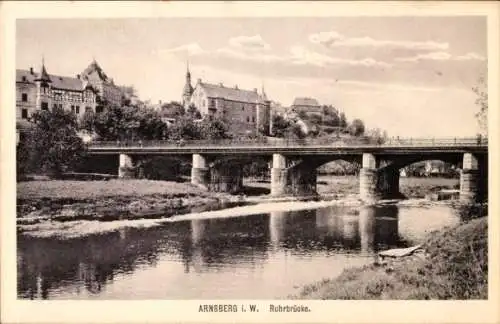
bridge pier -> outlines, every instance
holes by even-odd
[[[273,162],[271,172],[271,195],[276,196],[285,195],[304,196],[317,194],[317,184],[316,169],[306,163],[299,163],[298,165],[287,167],[287,157],[281,154],[273,154]]]
[[[399,196],[399,169],[390,167],[378,168],[379,162],[374,154],[367,153],[363,153],[362,166],[360,173],[360,199],[364,202],[369,203],[373,203],[381,199],[385,199],[397,197]]]
[[[288,172],[286,168],[286,157],[281,154],[273,154],[273,158],[271,172],[271,195],[276,196],[284,195],[286,193],[287,185],[287,176]]]
[[[460,202],[468,204],[483,201],[487,195],[487,168],[486,164],[487,162],[485,158],[471,153],[464,153],[462,169],[460,173],[460,194],[459,198]]]
[[[135,178],[135,167],[133,161],[132,156],[125,154],[119,154],[119,161],[118,178],[126,179],[129,178]]]
[[[210,178],[210,174],[209,169],[206,164],[206,160],[205,157],[199,154],[193,154],[192,159],[191,179],[191,183],[195,185],[200,186],[206,189],[209,187]]]

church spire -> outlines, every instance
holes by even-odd
[[[187,59],[186,70],[186,76],[185,85],[183,90],[182,99],[183,105],[186,106],[188,105],[191,98],[191,96],[194,90],[191,84],[191,74],[189,68],[189,62]]]
[[[265,92],[264,85],[263,81],[261,87],[262,94],[261,95],[263,100],[266,101],[267,101],[267,96]]]
[[[189,59],[187,59],[186,64],[186,81],[190,83],[191,75],[189,68]]]
[[[44,63],[44,57],[42,54],[42,63],[40,71],[38,77],[34,80],[37,81],[51,82],[50,77],[46,70]]]

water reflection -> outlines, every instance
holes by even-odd
[[[116,285],[126,279],[142,278],[140,274],[158,268],[155,279],[149,276],[143,284],[150,290],[152,296],[168,294],[168,289],[160,290],[157,282],[176,287],[175,291],[183,291],[182,285],[191,285],[191,280],[203,280],[195,286],[193,294],[204,286],[226,285],[229,274],[234,287],[244,286],[245,280],[249,280],[250,289],[264,290],[277,284],[275,277],[285,280],[313,280],[309,272],[328,271],[331,266],[342,267],[346,265],[331,256],[351,255],[356,257],[371,256],[381,249],[406,246],[406,241],[400,237],[399,223],[408,224],[406,213],[395,206],[373,206],[354,209],[333,206],[326,208],[288,212],[282,211],[249,216],[217,219],[201,219],[170,223],[158,228],[130,228],[111,233],[70,240],[38,239],[20,236],[18,240],[18,297],[31,299],[100,297],[105,298],[134,298],[134,287],[116,294],[105,290],[108,285]],[[247,276],[231,276],[239,272],[246,273]],[[236,292],[237,296],[244,296],[246,291]],[[295,270],[299,265],[304,275]],[[404,233],[412,233],[406,225]],[[183,296],[172,295],[165,297],[178,298]],[[413,210],[412,219],[418,214]],[[247,279],[253,274],[256,279]]]

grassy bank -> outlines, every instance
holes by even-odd
[[[320,282],[304,287],[300,293],[292,298],[305,299],[460,299],[488,299],[487,282],[488,270],[487,217],[482,217],[460,225],[454,228],[432,233],[423,245],[424,253],[391,261],[384,265],[376,264],[368,265],[364,267],[345,270],[340,276],[334,279],[325,279]]]
[[[18,199],[41,199],[45,198],[58,199],[95,199],[120,196],[124,197],[154,195],[168,195],[173,197],[183,195],[207,195],[204,190],[188,183],[183,183],[164,181],[138,180],[120,180],[98,181],[72,181],[54,180],[52,181],[37,181],[21,182],[17,184],[17,195]]]
[[[21,182],[17,184],[17,207],[18,217],[29,216],[58,216],[65,207],[72,206],[72,211],[61,217],[79,217],[83,214],[93,216],[102,216],[102,211],[108,211],[132,210],[140,212],[168,211],[217,203],[223,200],[227,202],[229,195],[210,193],[189,183],[181,183],[165,181],[133,180],[87,181],[55,181],[37,181]]]

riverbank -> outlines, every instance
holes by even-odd
[[[234,195],[210,192],[186,182],[182,183],[169,181],[135,180],[83,181],[54,181],[35,181],[21,182],[17,184],[17,217],[56,216],[63,210],[64,218],[76,214],[83,214],[97,217],[101,214],[115,211],[122,212],[130,211],[138,215],[144,214],[211,205],[219,203],[274,201],[290,200],[290,196],[277,199],[268,196],[270,183],[246,180],[244,192],[240,195]],[[359,192],[359,182],[358,177],[318,176],[318,193],[323,197],[329,199],[354,198]],[[457,179],[415,178],[401,178],[401,192],[408,198],[423,198],[430,193],[445,189],[452,189],[458,185]],[[75,207],[70,210],[64,210],[71,206]]]
[[[138,215],[157,212],[162,213],[179,209],[199,207],[226,202],[235,202],[237,197],[221,193],[212,193],[188,183],[181,183],[165,181],[133,180],[85,181],[55,181],[37,181],[21,182],[17,184],[17,218],[22,218],[42,216],[47,217],[53,216],[68,217],[84,216],[98,218],[114,212],[116,213],[131,212]]]
[[[459,225],[455,227],[432,233],[422,245],[421,252],[405,257],[379,262],[359,268],[346,269],[339,277],[332,279],[325,279],[319,282],[303,287],[299,294],[291,297],[295,299],[354,299],[358,300],[383,299],[488,299],[487,283],[488,271],[487,217],[482,217]]]

